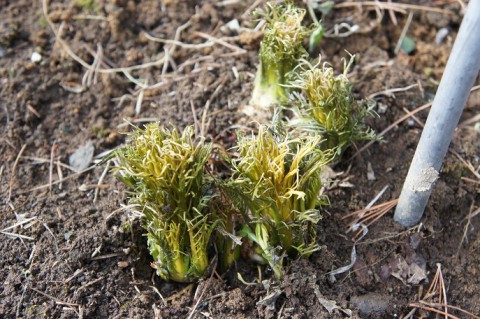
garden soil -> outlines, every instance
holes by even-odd
[[[423,298],[438,268],[442,270],[448,303],[478,315],[480,311],[480,216],[466,217],[480,206],[480,182],[459,158],[478,168],[480,155],[478,124],[480,111],[480,93],[471,94],[433,194],[420,225],[406,230],[394,222],[391,211],[368,228],[368,234],[356,244],[355,264],[347,272],[333,276],[330,272],[351,263],[354,233],[346,233],[347,213],[364,208],[386,186],[378,204],[398,197],[429,108],[395,125],[385,135],[382,143],[375,143],[356,155],[362,144],[352,147],[329,173],[333,180],[325,191],[332,205],[323,208],[323,218],[318,224],[320,250],[308,258],[288,262],[285,278],[276,282],[267,267],[242,259],[227,274],[220,275],[211,269],[198,284],[167,283],[156,276],[146,246],[146,240],[138,221],[130,221],[126,212],[118,209],[126,204],[125,189],[103,165],[92,165],[80,172],[69,166],[71,154],[92,142],[94,158],[125,143],[131,126],[153,121],[185,127],[194,124],[220,149],[228,149],[235,142],[235,130],[255,131],[254,121],[269,117],[266,113],[250,119],[241,110],[248,104],[258,63],[257,54],[262,36],[249,12],[263,1],[78,0],[62,1],[0,0],[0,284],[0,318],[403,318],[414,310],[410,305]],[[377,133],[433,99],[461,20],[463,1],[411,1],[422,10],[402,8],[390,12],[368,4],[335,6],[323,19],[327,31],[343,22],[360,28],[350,36],[325,36],[314,53],[342,73],[343,59],[354,53],[357,57],[350,73],[356,97],[375,99],[378,116],[368,120]],[[415,42],[414,51],[395,50],[406,25],[406,35]],[[434,312],[416,310],[412,318],[434,318]],[[82,156],[87,163],[91,155],[87,149]],[[452,310],[460,318],[468,318],[467,314]],[[409,13],[413,19],[407,26]]]

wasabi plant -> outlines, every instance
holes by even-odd
[[[271,266],[277,278],[281,277],[283,273],[282,261],[284,256],[294,257],[298,255],[308,255],[317,250],[316,237],[316,224],[321,217],[317,207],[326,203],[325,199],[320,196],[322,181],[320,175],[323,166],[327,164],[331,158],[329,152],[322,151],[316,146],[321,142],[320,137],[308,136],[292,140],[288,135],[261,126],[257,135],[249,137],[242,135],[238,136],[238,158],[232,160],[233,170],[233,176],[225,187],[232,201],[243,214],[245,222],[243,231],[245,235],[258,245],[259,251],[264,260]]]
[[[219,271],[222,273],[226,272],[239,257],[240,253],[240,247],[242,244],[242,238],[237,235],[239,226],[241,226],[241,219],[238,215],[238,211],[234,208],[231,202],[222,194],[213,201],[212,209],[219,222],[215,232],[215,247],[217,251]]]
[[[342,74],[335,75],[332,67],[325,63],[321,66],[319,64],[313,65],[305,60],[300,64],[290,87],[295,90],[290,96],[290,101],[294,105],[293,110],[296,117],[290,121],[289,126],[314,134],[318,134],[323,137],[322,149],[334,149],[337,156],[341,155],[346,148],[356,141],[377,139],[373,130],[365,124],[365,119],[374,114],[372,102],[355,99],[352,93],[352,85],[347,76],[349,70],[354,60],[353,55],[348,63],[344,59],[344,70]]]
[[[166,280],[181,282],[192,282],[198,280],[204,273],[209,264],[208,249],[210,238],[217,222],[209,210],[209,204],[212,198],[209,193],[210,177],[204,173],[204,167],[211,153],[211,145],[201,141],[195,142],[192,127],[188,127],[181,133],[176,130],[161,129],[158,124],[148,124],[144,130],[138,129],[131,135],[131,144],[117,150],[115,154],[118,165],[115,169],[119,179],[129,187],[129,202],[143,218],[143,226],[147,232],[149,250],[154,260],[153,264],[159,276]]]
[[[261,13],[256,12],[266,21],[264,35],[259,54],[259,65],[255,79],[251,102],[255,106],[261,108],[267,108],[273,105],[286,101],[288,90],[290,90],[283,85],[288,84],[288,74],[297,66],[300,59],[308,57],[308,53],[302,43],[310,36],[312,29],[301,25],[307,10],[298,8],[292,3],[266,3],[265,12]]]

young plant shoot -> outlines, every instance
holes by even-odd
[[[288,84],[287,74],[293,70],[297,65],[300,59],[308,57],[308,54],[303,45],[304,40],[310,36],[312,30],[302,25],[303,18],[307,12],[303,9],[297,8],[293,3],[266,3],[265,12],[261,13],[262,18],[266,21],[263,40],[261,44],[259,55],[259,65],[256,76],[251,101],[254,107],[265,109],[282,102],[286,100],[288,89],[283,85]]]
[[[318,207],[326,202],[319,196],[322,185],[320,173],[324,165],[329,162],[331,157],[328,152],[321,151],[317,146],[320,142],[320,137],[308,136],[296,139],[290,139],[287,135],[278,133],[264,127],[260,127],[258,135],[249,137],[238,135],[238,158],[233,160],[234,173],[226,188],[232,200],[243,214],[246,222],[244,229],[244,234],[259,246],[261,255],[273,270],[277,278],[283,275],[282,260],[285,254],[291,257],[302,255],[308,255],[318,248],[315,241],[316,235],[316,224],[320,218]]]
[[[348,71],[355,57],[352,57],[348,63],[344,60],[344,70],[342,74],[336,76],[332,68],[325,63],[320,68],[319,64],[313,65],[305,61],[299,66],[299,71],[295,73],[296,78],[292,83],[291,88],[298,90],[290,95],[296,117],[290,121],[289,126],[319,135],[323,137],[322,149],[335,149],[337,159],[346,148],[356,141],[377,139],[374,131],[365,124],[365,118],[374,114],[373,103],[362,100],[356,100],[352,93],[352,86],[347,77]]]
[[[198,280],[204,273],[209,263],[207,251],[209,240],[216,223],[212,219],[208,207],[211,197],[208,193],[209,178],[204,172],[204,166],[211,153],[211,145],[194,141],[193,129],[189,126],[182,134],[175,130],[161,129],[158,124],[148,124],[144,130],[138,129],[132,134],[131,144],[116,151],[117,164],[116,171],[120,180],[130,187],[129,202],[143,218],[143,226],[147,231],[148,247],[154,260],[153,265],[157,270],[157,274],[164,279],[179,282],[192,282]]]

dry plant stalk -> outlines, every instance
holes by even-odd
[[[389,211],[397,205],[398,199],[394,199],[389,201],[370,207],[355,211],[344,216],[340,219],[344,220],[348,218],[355,218],[347,226],[349,230],[354,230],[354,225],[365,225],[366,227],[370,226],[377,221]],[[356,240],[361,235],[363,230],[359,230],[355,235],[352,240]]]
[[[457,311],[471,318],[476,319],[480,319],[480,317],[458,307],[453,306],[448,304],[446,289],[441,267],[441,264],[437,263],[437,270],[431,284],[421,300],[416,303],[411,303],[410,306],[415,308],[424,310],[438,314],[444,316],[445,319],[451,318],[452,319],[461,319],[453,314],[452,315],[451,310]],[[409,318],[412,318],[414,312],[409,314]]]

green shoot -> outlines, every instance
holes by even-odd
[[[292,139],[283,134],[278,134],[261,126],[258,135],[250,137],[239,135],[237,150],[238,158],[233,160],[234,174],[226,186],[227,191],[232,201],[239,209],[243,213],[246,224],[243,231],[248,238],[257,244],[263,257],[273,270],[277,278],[283,275],[282,259],[285,254],[291,257],[302,255],[308,255],[318,248],[315,241],[316,235],[316,224],[321,217],[317,208],[326,201],[319,196],[322,185],[320,174],[322,169],[331,159],[330,152],[322,151],[316,146],[321,142],[319,137],[308,136],[296,139]]]
[[[281,103],[287,100],[288,89],[283,85],[288,83],[287,74],[293,70],[297,65],[300,59],[308,57],[308,54],[303,45],[304,40],[308,38],[312,30],[301,25],[306,13],[304,9],[297,8],[293,3],[283,3],[279,4],[267,3],[264,12],[260,14],[264,20],[266,20],[264,35],[259,54],[259,67],[257,71],[251,102],[255,107],[264,108],[268,108],[276,104]]]
[[[291,100],[296,107],[292,108],[297,117],[289,122],[289,126],[296,127],[315,134],[319,134],[323,138],[322,149],[335,149],[338,158],[346,148],[356,141],[377,139],[374,131],[365,124],[365,118],[373,114],[373,103],[361,100],[356,100],[352,93],[352,85],[346,76],[354,59],[353,55],[349,62],[344,61],[344,70],[342,74],[336,76],[332,68],[326,64],[320,65],[312,65],[305,61],[299,66],[299,71],[290,87],[300,91],[291,93]]]
[[[240,247],[242,244],[242,238],[236,235],[237,227],[240,223],[238,212],[232,205],[226,196],[222,192],[222,196],[216,198],[220,199],[212,202],[212,209],[219,222],[215,234],[215,244],[219,261],[219,268],[221,273],[226,272],[235,261],[239,258],[240,252]]]
[[[179,282],[190,282],[200,279],[209,264],[207,251],[211,234],[216,225],[208,208],[212,196],[207,194],[209,179],[204,172],[204,166],[211,153],[211,145],[193,141],[194,131],[190,126],[181,134],[176,130],[160,129],[158,124],[148,124],[144,130],[138,129],[132,134],[131,144],[116,151],[118,165],[115,169],[120,180],[130,187],[129,204],[135,204],[138,212],[143,218],[143,226],[147,231],[149,249],[158,275],[164,279]]]

